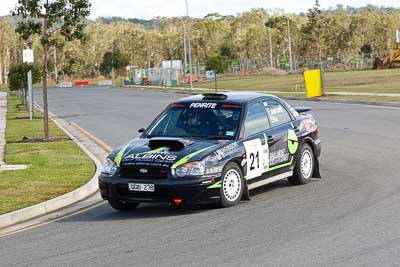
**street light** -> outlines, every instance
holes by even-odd
[[[13,29],[14,34],[13,35],[13,42],[14,50],[13,48],[14,56],[14,63],[16,66],[17,62],[17,56],[16,39],[16,32],[15,30],[16,26],[14,22],[14,25],[10,25],[10,24],[7,20],[3,20],[4,23],[8,26]]]
[[[186,24],[185,19],[182,19],[183,30],[183,34],[184,50],[184,64],[183,73],[184,71],[183,80],[184,90],[186,90],[186,76],[187,58],[187,44],[186,39],[187,41],[186,34]]]
[[[270,65],[271,69],[274,67],[273,62],[273,57],[272,42],[272,32],[271,27],[268,27],[269,31],[269,45],[270,61]]]
[[[190,78],[189,76],[190,82],[190,91],[194,90],[193,89],[192,72],[192,64],[191,47],[191,43],[189,19],[189,9],[188,2],[189,1],[185,0],[186,7],[187,21],[187,26],[188,46],[189,64],[189,68]]]
[[[293,66],[292,53],[291,38],[290,21],[288,16],[286,16],[288,27],[288,44],[289,54],[290,70],[293,71]]]

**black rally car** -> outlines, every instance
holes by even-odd
[[[309,108],[293,108],[280,98],[270,95],[254,93],[228,93],[224,94],[205,94],[188,97],[169,105],[151,124],[148,128],[139,130],[141,137],[133,140],[113,151],[106,160],[99,181],[102,198],[108,200],[111,206],[119,210],[135,209],[142,202],[171,202],[176,204],[219,203],[224,207],[233,206],[243,199],[249,199],[249,190],[278,180],[287,178],[292,185],[306,184],[312,177],[320,177],[318,158],[321,152],[321,145],[318,136],[318,127],[312,115],[308,114]]]

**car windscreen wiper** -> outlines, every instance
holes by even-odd
[[[235,139],[233,137],[221,136],[204,136],[203,138],[207,139],[224,140],[231,140]]]

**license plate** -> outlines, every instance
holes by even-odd
[[[155,188],[154,184],[145,184],[129,183],[129,191],[133,191],[148,192],[155,192]]]

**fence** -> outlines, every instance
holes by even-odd
[[[371,69],[373,65],[375,55],[373,54],[362,53],[357,55],[351,54],[344,56],[335,56],[329,55],[323,58],[322,61],[327,70],[350,69]],[[271,63],[270,59],[260,58],[245,58],[243,59],[238,59],[228,60],[228,68],[227,75],[235,75],[252,74],[265,71],[270,71],[271,67]],[[292,56],[292,71],[295,71],[307,69],[312,69],[320,66],[321,61],[316,58]],[[273,59],[272,62],[272,68],[287,71],[291,71],[290,59],[284,55]]]

